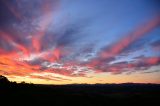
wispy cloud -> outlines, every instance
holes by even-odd
[[[61,10],[61,1],[57,0],[41,0],[29,1],[23,0],[18,2],[16,1],[7,1],[3,0],[1,4],[5,4],[1,8],[6,9],[1,12],[2,16],[0,20],[0,74],[11,76],[21,76],[25,77],[27,76],[31,78],[40,79],[59,81],[71,81],[71,79],[64,78],[63,76],[71,77],[85,77],[87,78],[90,73],[98,74],[99,73],[110,72],[113,74],[120,74],[126,72],[148,69],[153,66],[156,66],[160,64],[160,57],[156,55],[147,56],[145,55],[137,57],[132,57],[131,61],[127,61],[113,62],[118,60],[118,56],[124,55],[125,57],[132,55],[134,51],[138,50],[136,46],[131,50],[130,46],[131,46],[141,39],[146,37],[149,33],[153,31],[160,26],[160,16],[156,16],[149,20],[145,23],[139,23],[137,27],[133,28],[131,32],[124,35],[119,37],[117,37],[115,41],[108,44],[107,39],[106,40],[106,46],[103,41],[103,46],[99,47],[99,42],[93,42],[92,38],[96,39],[101,35],[91,36],[86,36],[91,32],[89,28],[93,25],[92,20],[87,19],[80,19],[77,21],[71,19],[75,16],[70,16],[71,18],[70,20],[69,17],[66,23],[60,21],[59,25],[53,22],[56,21],[57,15]],[[160,41],[157,40],[147,44],[155,51],[159,51],[159,47]],[[62,76],[59,77],[53,76],[57,74]],[[96,48],[101,48],[100,50]]]

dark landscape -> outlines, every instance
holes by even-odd
[[[32,84],[28,84],[24,82],[21,83],[11,82],[5,77],[1,75],[0,82],[0,97],[1,103],[5,105],[4,106],[8,105],[13,106],[22,105],[20,106],[28,105],[26,106],[39,105],[44,105],[42,106],[50,105],[55,106],[64,105],[71,106],[69,105],[82,106],[99,106],[106,105],[104,106],[111,105],[149,105],[154,106],[159,104],[160,102],[160,85],[158,84],[138,84],[134,83],[114,84],[96,84],[92,85],[88,84],[80,84],[58,85],[44,85]]]

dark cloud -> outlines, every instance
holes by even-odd
[[[160,70],[155,70],[151,71],[146,71],[141,73],[151,74],[150,73],[160,72]]]
[[[135,59],[138,59],[131,62],[120,62],[112,64],[107,66],[107,69],[111,69],[109,71],[114,73],[115,72],[119,72],[119,73],[128,71],[137,70],[146,70],[153,66],[156,66],[160,64],[160,57],[140,57]]]
[[[160,46],[160,40],[156,40],[156,41],[152,43],[150,44],[154,47],[155,46]]]
[[[158,51],[160,51],[160,40],[156,40],[156,41],[151,43],[151,48],[152,46],[153,50]]]
[[[5,4],[5,1],[7,0],[1,0],[0,3],[0,11],[1,9],[0,14],[0,27],[1,29],[4,28],[2,29],[10,27],[11,23],[18,20],[16,20],[16,19],[8,8]]]

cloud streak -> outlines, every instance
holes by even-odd
[[[5,20],[10,20],[9,24],[5,22],[6,26],[0,25],[0,74],[11,76],[20,76],[24,77],[28,76],[31,78],[48,80],[59,81],[73,81],[63,77],[66,76],[71,78],[76,77],[83,77],[88,78],[91,73],[97,74],[99,73],[110,72],[114,74],[120,74],[124,72],[141,70],[160,65],[160,56],[147,56],[135,58],[135,56],[129,63],[128,61],[114,62],[114,61],[118,60],[117,57],[124,53],[125,55],[126,50],[130,50],[130,46],[134,44],[139,40],[146,37],[149,33],[153,31],[160,26],[160,16],[157,16],[147,22],[143,24],[139,24],[139,26],[133,29],[133,31],[125,35],[121,38],[117,38],[115,42],[113,42],[109,45],[103,45],[99,51],[96,51],[96,44],[91,43],[92,36],[89,40],[86,31],[90,26],[90,22],[87,23],[84,19],[78,21],[68,20],[66,23],[60,22],[60,26],[54,23],[56,20],[56,14],[61,11],[60,5],[61,1],[46,0],[32,1],[36,4],[35,8],[32,3],[22,0],[21,2],[13,1],[12,2],[4,1],[1,3],[6,4],[2,7],[6,9],[6,13],[2,12],[3,16],[11,16],[17,19],[12,19],[8,18]],[[154,50],[159,51],[159,40],[155,41],[157,42],[152,42],[150,45]],[[33,12],[28,11],[28,7],[29,8],[33,9]],[[57,74],[62,76],[60,77],[56,77]],[[5,19],[0,19],[0,21],[3,20]],[[127,57],[129,54],[126,54]]]

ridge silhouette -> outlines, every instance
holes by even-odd
[[[58,85],[47,85],[33,84],[22,82],[21,83],[11,82],[4,76],[0,75],[0,100],[2,105],[3,103],[7,106],[16,106],[20,105],[21,106],[23,105],[32,106],[36,105],[41,106],[61,106],[67,105],[72,106],[100,106],[105,105],[103,106],[110,105],[148,105],[148,104],[152,105],[156,105],[160,103],[159,98],[160,100],[160,84],[142,84],[134,83],[112,84],[80,84]]]

